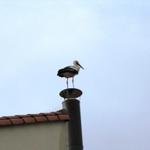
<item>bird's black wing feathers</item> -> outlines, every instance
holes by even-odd
[[[69,73],[73,73],[71,74],[77,75],[78,73],[78,71],[72,68],[71,69],[68,65],[68,67],[66,67],[62,69],[58,70],[57,75],[61,77],[64,77],[64,73],[68,72]]]

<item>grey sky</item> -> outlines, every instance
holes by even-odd
[[[129,0],[123,1],[114,0],[92,1],[50,0],[40,1],[34,0],[26,1],[13,0],[15,1],[4,0],[0,0],[0,42],[0,95],[1,103],[0,116],[7,115],[34,113],[53,111],[60,109],[62,100],[58,95],[59,91],[66,87],[65,80],[61,79],[56,76],[58,69],[67,65],[71,64],[73,60],[78,59],[85,68],[75,80],[75,86],[83,90],[84,94],[81,98],[82,118],[85,150],[150,150],[150,145],[148,140],[150,137],[150,121],[149,117],[150,113],[149,105],[150,93],[149,91],[150,87],[150,43],[150,18],[150,2],[147,0]]]

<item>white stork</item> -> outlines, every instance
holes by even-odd
[[[63,77],[67,79],[66,83],[67,85],[67,89],[68,87],[68,79],[71,78],[72,78],[72,84],[74,89],[74,76],[78,74],[80,69],[80,68],[84,69],[76,59],[74,62],[73,60],[73,65],[72,66],[68,66],[61,69],[59,69],[57,74],[59,77]]]

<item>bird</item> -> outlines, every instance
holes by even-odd
[[[63,68],[58,70],[57,74],[59,77],[63,77],[67,79],[66,83],[67,85],[67,89],[68,87],[68,79],[71,78],[72,78],[72,84],[74,89],[74,76],[78,74],[80,69],[80,68],[84,69],[80,64],[78,60],[74,60],[73,63],[73,65],[69,66]]]

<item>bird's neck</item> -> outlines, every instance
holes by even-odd
[[[80,70],[80,66],[76,65],[71,66],[76,70],[79,71]]]

